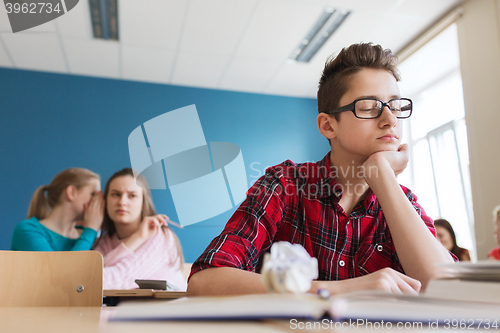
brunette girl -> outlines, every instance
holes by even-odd
[[[156,214],[149,189],[146,180],[140,175],[135,179],[132,169],[126,167],[112,176],[107,182],[104,194],[106,202],[106,207],[102,229],[102,234],[95,248],[104,256],[103,289],[125,289],[138,288],[135,279],[143,279],[166,280],[169,284],[177,287],[181,290],[186,290],[186,282],[182,273],[183,258],[179,240],[168,226],[169,218],[162,214]]]

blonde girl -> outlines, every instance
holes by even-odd
[[[12,240],[11,250],[26,251],[74,251],[90,249],[102,224],[104,211],[104,200],[100,188],[100,177],[92,171],[81,168],[69,168],[57,174],[49,185],[40,186],[34,193],[30,203],[26,220],[19,222],[15,227]]]

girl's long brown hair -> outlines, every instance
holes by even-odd
[[[457,245],[456,236],[452,226],[451,226],[450,222],[445,219],[438,219],[434,220],[434,226],[439,226],[445,228],[449,233],[452,239],[453,246],[451,250],[449,251],[454,254],[460,259],[461,254],[465,249],[460,247]]]

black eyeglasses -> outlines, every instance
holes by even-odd
[[[388,107],[395,116],[399,119],[405,119],[410,117],[412,113],[412,100],[408,98],[403,98],[393,99],[386,103],[379,99],[371,98],[364,98],[356,100],[350,104],[340,107],[330,111],[325,111],[322,113],[333,114],[348,111],[352,111],[357,118],[364,119],[372,119],[380,117],[383,111],[384,107]]]

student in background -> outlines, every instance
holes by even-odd
[[[35,192],[31,200],[26,220],[19,222],[14,229],[11,246],[11,250],[26,251],[72,251],[90,250],[103,221],[104,205],[103,195],[100,191],[100,177],[91,171],[83,168],[70,168],[57,174],[49,185],[40,186]]]
[[[289,160],[271,168],[247,191],[247,197],[227,223],[222,233],[213,240],[202,255],[193,263],[188,288],[188,295],[204,295],[266,293],[259,274],[265,254],[274,242],[283,241],[301,244],[310,255],[318,259],[319,279],[313,282],[310,291],[314,293],[319,289],[327,289],[333,294],[360,290],[381,289],[396,293],[406,292],[416,294],[437,272],[434,264],[453,262],[453,258],[436,239],[432,219],[427,216],[411,191],[397,182],[397,176],[406,168],[408,160],[408,146],[401,144],[403,120],[411,115],[412,102],[400,95],[397,82],[400,78],[396,67],[397,59],[390,50],[369,43],[351,45],[326,63],[319,85],[317,126],[321,134],[328,139],[331,149],[322,160],[316,163],[296,164]],[[282,117],[289,117],[284,110],[280,110]]]
[[[452,253],[461,261],[470,261],[470,255],[468,250],[457,245],[455,233],[451,225],[447,220],[443,219],[435,219],[434,223],[436,230],[437,238],[446,249]]]
[[[494,234],[497,244],[500,245],[500,205],[493,210],[493,220],[495,224],[494,230]],[[493,260],[500,260],[500,247],[498,247],[491,250],[488,255],[488,259]]]
[[[165,280],[170,284],[177,286],[181,290],[186,290],[186,282],[182,273],[183,257],[179,240],[167,224],[169,220],[167,216],[162,214],[156,214],[148,185],[143,176],[139,175],[136,182],[132,169],[126,168],[111,176],[106,185],[104,195],[106,202],[102,232],[95,249],[104,256],[103,289],[128,289],[137,288],[136,279],[144,279]]]

